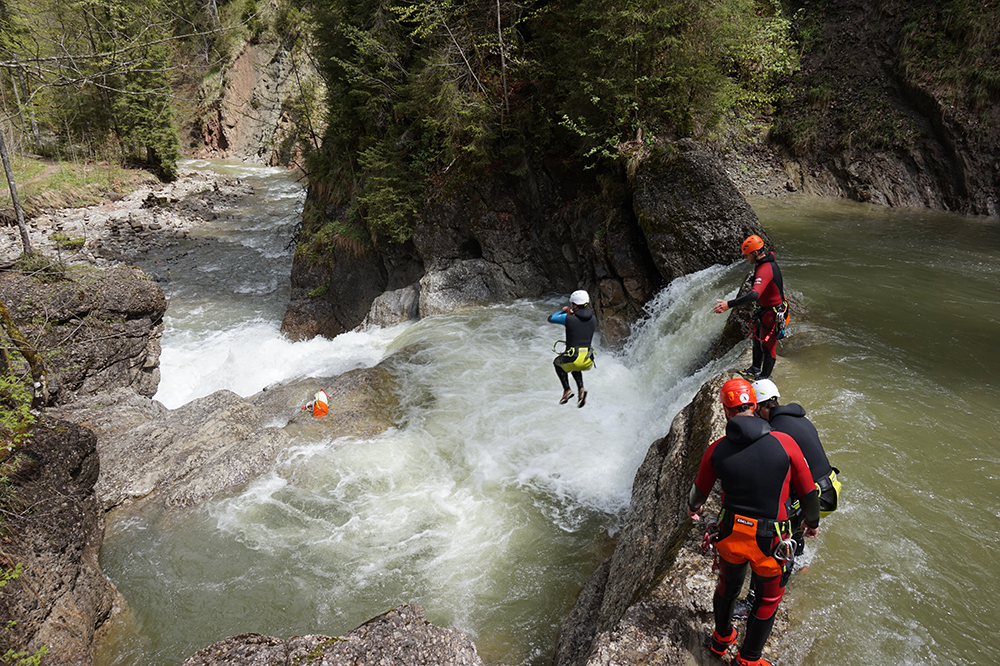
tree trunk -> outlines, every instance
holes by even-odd
[[[4,304],[0,301],[0,323],[10,339],[14,342],[15,346],[29,364],[33,381],[32,390],[33,397],[31,407],[36,410],[48,404],[49,395],[47,377],[45,366],[41,356],[28,341],[12,319]]]
[[[41,139],[35,115],[33,97],[28,87],[27,81],[22,67],[18,66],[16,69],[16,75],[17,79],[20,83],[20,88],[24,93],[26,97],[25,102],[22,104],[18,90],[18,86],[14,86],[17,103],[23,114],[27,115],[32,136],[34,142],[35,150],[41,150]],[[14,60],[17,60],[17,53],[12,53]]]
[[[25,221],[22,207],[18,196],[16,184],[10,161],[3,130],[0,128],[0,154],[5,172],[17,221],[21,236],[23,248],[23,253],[29,255],[33,254],[33,250]]]

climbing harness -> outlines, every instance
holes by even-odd
[[[753,307],[748,326],[748,335],[762,342],[766,342],[770,339],[771,335],[775,335],[777,340],[784,339],[787,335],[787,326],[790,320],[790,314],[787,301],[783,300],[780,305],[770,308],[765,308],[754,302]],[[763,317],[769,311],[775,312],[775,319],[771,330],[765,333],[761,331],[761,337],[757,337],[756,333]]]
[[[592,347],[567,347],[565,341],[560,340],[555,342],[552,349],[554,353],[564,356],[570,360],[568,362],[562,363],[560,367],[566,372],[585,371],[590,369],[595,366],[595,355]],[[560,352],[556,347],[560,344],[564,345],[564,349]]]
[[[792,535],[790,520],[777,520],[759,519],[734,513],[723,508],[718,518],[719,532],[714,541],[721,557],[728,562],[738,563],[744,561],[750,561],[753,572],[765,577],[783,575],[789,572],[791,559],[781,559],[774,554],[780,549],[781,556],[787,555],[786,547],[780,544],[790,540]],[[791,557],[794,557],[795,545],[793,540],[791,548]]]

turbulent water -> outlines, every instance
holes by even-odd
[[[204,231],[204,238],[153,265],[169,296],[159,399],[171,408],[224,387],[247,397],[282,379],[330,375],[386,360],[400,380],[403,425],[371,440],[296,441],[270,473],[167,524],[150,514],[110,525],[101,564],[129,602],[133,616],[119,624],[100,656],[101,666],[179,664],[193,652],[229,635],[253,631],[281,637],[307,633],[339,635],[400,602],[420,602],[434,624],[456,626],[471,635],[485,661],[535,666],[550,663],[557,628],[583,581],[603,557],[628,501],[632,478],[648,447],[715,368],[704,362],[724,319],[709,312],[715,298],[733,293],[745,269],[719,267],[676,281],[649,306],[649,316],[626,349],[616,354],[599,346],[597,367],[587,373],[588,406],[557,405],[561,390],[551,366],[552,346],[563,331],[545,321],[566,295],[469,310],[401,326],[350,333],[331,339],[289,344],[277,332],[286,301],[291,252],[286,245],[301,205],[302,189],[281,171],[216,163],[192,163],[249,179],[259,195],[253,207]],[[985,625],[999,592],[988,572],[997,548],[999,454],[990,436],[1000,411],[996,381],[1000,311],[997,284],[998,228],[987,221],[838,204],[753,202],[777,245],[787,284],[811,310],[792,321],[792,336],[782,344],[775,378],[784,395],[808,408],[845,483],[844,506],[823,525],[807,570],[793,577],[787,598],[795,623],[781,645],[780,664],[983,663],[972,646],[1000,647]]]

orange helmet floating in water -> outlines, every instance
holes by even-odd
[[[752,386],[747,380],[740,378],[733,378],[724,383],[720,391],[720,398],[723,405],[728,408],[738,407],[744,405],[756,405],[756,397]]]
[[[757,251],[763,248],[764,244],[763,240],[758,235],[751,235],[744,240],[741,247],[743,256]]]

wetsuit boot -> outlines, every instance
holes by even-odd
[[[727,648],[737,640],[737,632],[732,623],[732,618],[740,586],[734,588],[736,594],[728,594],[724,596],[717,591],[713,594],[713,606],[716,628],[711,639],[710,650],[718,656],[725,654]]]
[[[759,341],[755,339],[752,345],[752,365],[745,370],[738,372],[742,377],[748,381],[753,382],[762,376],[762,360],[765,356]]]
[[[770,379],[776,360],[768,354],[764,354],[764,356],[759,377],[759,379]]]
[[[559,364],[559,357],[557,357],[554,363],[555,371],[563,389],[563,394],[558,404],[564,404],[570,400],[573,396],[569,383],[569,375],[563,370]]]

